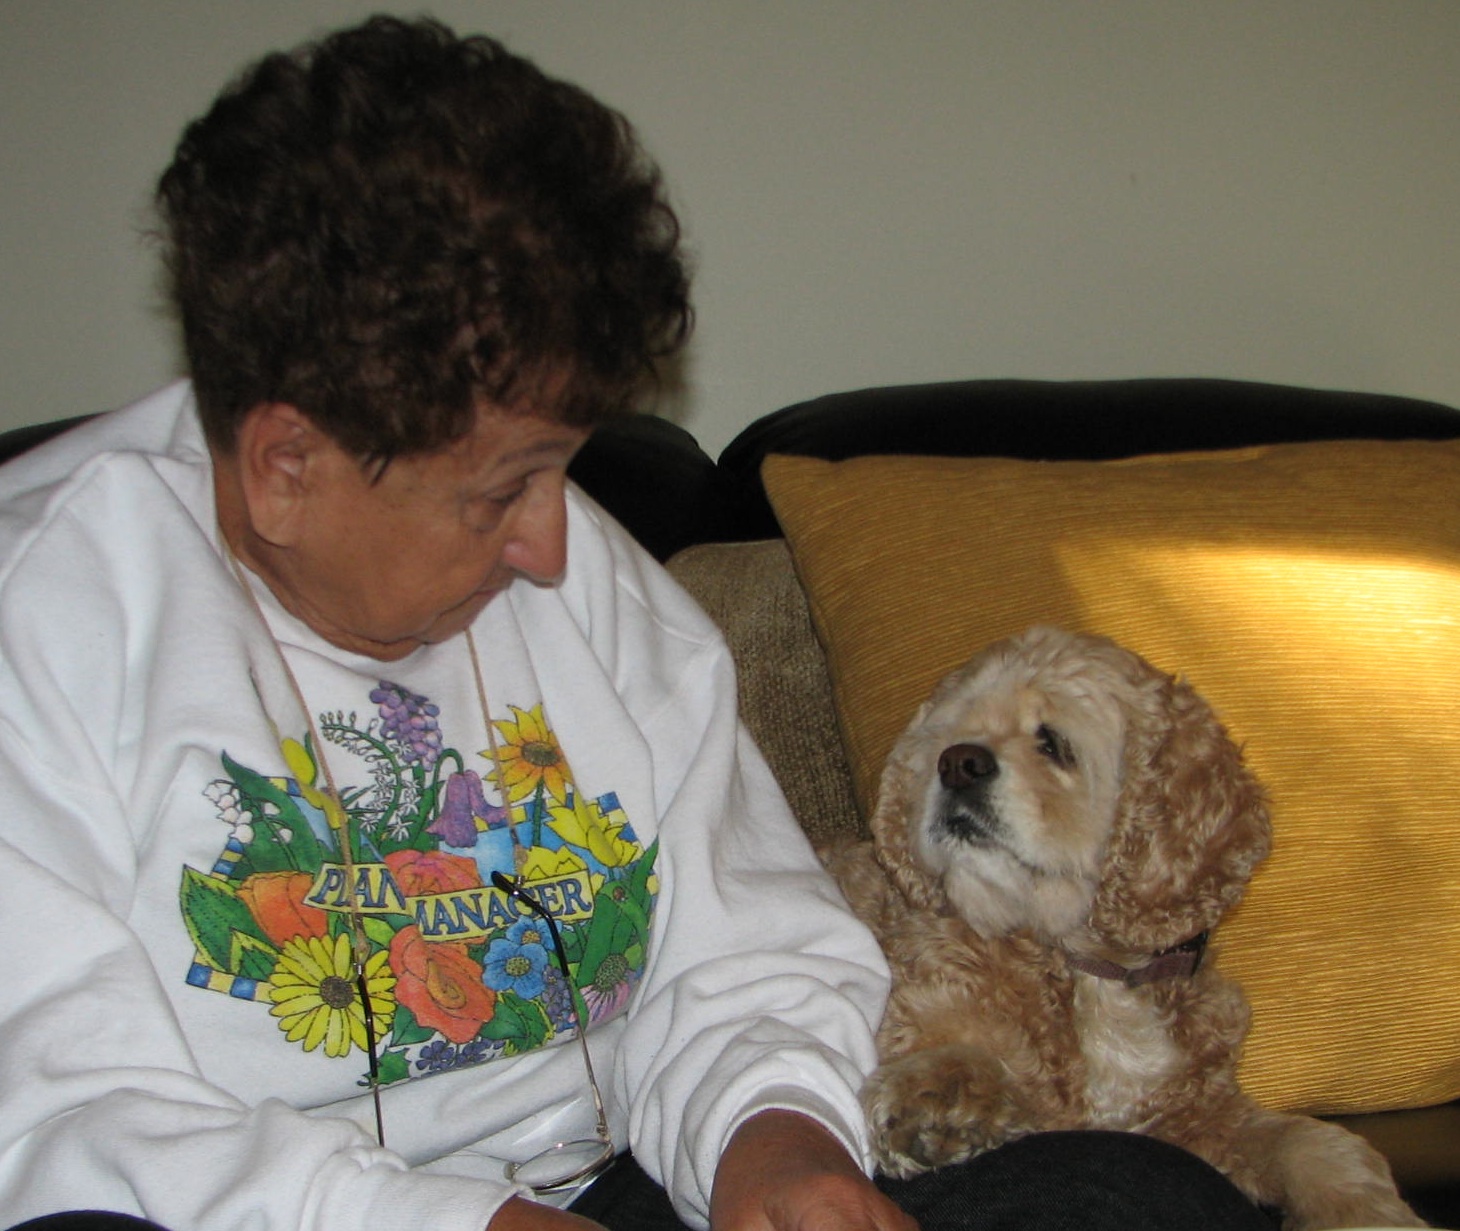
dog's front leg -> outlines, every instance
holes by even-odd
[[[1314,1231],[1350,1227],[1426,1227],[1398,1194],[1386,1159],[1365,1140],[1337,1125],[1300,1115],[1269,1112],[1253,1107],[1246,1130],[1229,1142],[1230,1156],[1216,1161],[1259,1199],[1282,1208],[1284,1231]]]
[[[890,1060],[875,1072],[864,1088],[863,1097],[879,1167],[886,1175],[902,1178],[967,1159],[1034,1130],[1069,1126],[1057,1107],[1037,1105],[1027,1086],[1014,1082],[1008,1066],[986,1051],[963,1044],[949,1044],[915,1051]]]

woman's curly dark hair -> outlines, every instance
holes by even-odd
[[[377,461],[438,448],[469,433],[482,401],[587,426],[624,409],[656,364],[684,343],[692,323],[678,222],[627,121],[573,85],[557,81],[487,37],[459,38],[439,22],[378,17],[293,52],[269,55],[252,67],[187,129],[157,191],[168,270],[205,431],[213,446],[230,452],[241,417],[262,401],[294,404],[344,448]]]

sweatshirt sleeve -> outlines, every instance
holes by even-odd
[[[827,1127],[867,1169],[871,1163],[857,1091],[875,1063],[874,1033],[885,1003],[888,975],[877,943],[850,911],[809,845],[763,759],[739,721],[733,659],[716,629],[676,584],[651,561],[619,561],[614,573],[630,608],[615,620],[621,692],[639,708],[639,723],[655,759],[661,894],[650,961],[616,1065],[628,1095],[632,1149],[648,1171],[665,1184],[681,1217],[692,1226],[705,1226],[716,1164],[735,1127],[762,1109],[802,1111]]]

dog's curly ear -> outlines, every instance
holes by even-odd
[[[946,899],[939,882],[916,863],[911,846],[911,830],[920,816],[927,784],[927,767],[917,755],[916,732],[935,702],[931,698],[923,703],[892,749],[880,778],[878,799],[870,824],[877,861],[907,900],[917,908],[936,911],[946,910]]]
[[[1128,716],[1125,756],[1126,775],[1099,888],[1091,910],[1090,927],[1104,942],[1133,952],[1148,953],[1170,948],[1214,926],[1224,913],[1239,901],[1257,864],[1266,856],[1270,843],[1270,826],[1264,792],[1210,707],[1186,682],[1167,676],[1163,686],[1146,693]]]

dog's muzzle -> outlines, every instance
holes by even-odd
[[[944,749],[938,759],[937,769],[942,791],[935,818],[936,827],[957,840],[976,843],[991,843],[1001,826],[989,800],[989,790],[999,773],[998,760],[988,748],[977,744],[957,744]]]

